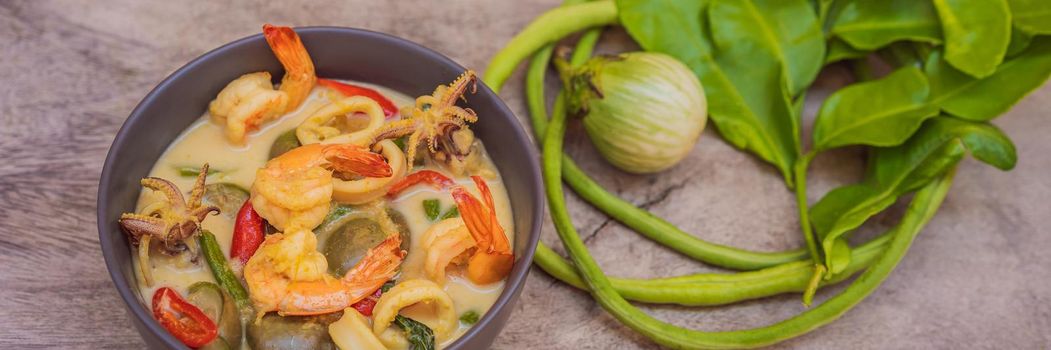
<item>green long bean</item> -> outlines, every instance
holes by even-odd
[[[543,46],[554,42],[570,34],[588,28],[617,23],[617,9],[611,0],[603,0],[562,7],[551,10],[541,15],[518,34],[499,52],[492,58],[484,76],[485,83],[492,88],[501,87],[518,64],[528,56],[536,52]]]
[[[207,230],[201,230],[198,238],[198,242],[202,249],[204,257],[212,272],[218,284],[232,296],[233,296],[239,307],[243,309],[250,307],[250,302],[248,294],[230,268],[224,255],[213,233]]]
[[[534,55],[527,69],[525,83],[526,87],[527,107],[532,117],[530,118],[533,130],[543,130],[546,126],[547,119],[544,86],[548,66],[551,61],[555,45],[554,41],[562,40],[559,38],[539,49]],[[586,60],[590,55],[601,33],[600,29],[590,29],[580,39],[576,48],[573,53],[574,57],[571,61]],[[584,3],[588,0],[564,0],[562,7]],[[543,137],[543,132],[535,132],[534,136],[538,145]],[[564,104],[564,97],[560,93],[555,104]],[[542,118],[535,117],[535,111],[540,111],[544,113]],[[496,73],[489,69],[484,76]],[[539,95],[530,95],[529,92],[539,92]],[[499,86],[493,88],[499,90]]]
[[[767,297],[780,294],[805,291],[813,272],[813,262],[801,260],[759,270],[731,273],[706,273],[664,278],[646,279],[609,278],[614,289],[625,299],[642,302],[660,304],[676,304],[688,306],[705,306],[722,305]],[[534,262],[548,274],[576,288],[587,291],[587,286],[571,263],[545,245],[540,245],[534,257]],[[885,233],[852,251],[852,260],[846,269],[829,280],[821,280],[821,285],[832,285],[843,281],[870,266],[880,256],[891,236]]]
[[[565,116],[556,113],[550,121],[543,145],[543,173],[551,217],[557,232],[592,294],[600,305],[622,323],[646,336],[659,344],[672,348],[690,349],[709,348],[752,348],[772,344],[801,335],[835,320],[874,291],[893,270],[907,251],[916,235],[935,213],[950,186],[953,172],[925,187],[917,193],[900,223],[895,227],[890,245],[881,257],[852,284],[846,290],[822,304],[791,318],[769,326],[746,330],[719,332],[709,332],[686,329],[669,324],[656,319],[636,308],[620,296],[589,253],[573,224],[566,207],[561,181],[562,158],[561,153],[565,128]]]
[[[650,239],[676,250],[696,260],[720,267],[741,270],[756,270],[798,260],[807,256],[807,252],[802,249],[779,252],[756,252],[707,242],[681,230],[674,225],[630,203],[607,191],[584,172],[565,154],[563,160],[563,175],[566,182],[584,199],[607,214]],[[603,3],[612,7],[612,3],[607,0],[584,4],[561,7],[539,17],[512,40],[493,60],[482,78],[493,91],[499,91],[515,66],[531,52],[538,51],[530,65],[527,74],[527,96],[534,132],[539,142],[547,126],[547,114],[544,110],[543,80],[550,57],[550,49],[541,47],[554,42],[577,31],[592,27],[616,23],[615,10],[612,18],[606,17],[606,10],[598,11],[591,8]],[[592,44],[587,44],[585,35],[574,54],[580,63],[590,55]],[[552,113],[564,113],[563,102],[558,98]],[[564,21],[569,16],[593,16],[597,18],[581,18],[570,21]],[[550,30],[556,26],[559,30]]]

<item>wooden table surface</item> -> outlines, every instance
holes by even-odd
[[[0,322],[0,348],[143,348],[109,279],[97,243],[95,200],[101,165],[115,133],[137,102],[159,81],[190,59],[225,43],[257,32],[262,23],[354,26],[390,33],[427,45],[474,69],[483,70],[489,58],[526,23],[561,0],[495,1],[314,1],[307,3],[230,1],[4,1],[0,2]],[[787,348],[1048,348],[1051,344],[1051,240],[1044,222],[1051,217],[1051,119],[1051,88],[1043,87],[998,121],[1019,147],[1019,166],[1006,174],[968,159],[963,165],[946,203],[894,274],[874,294],[835,323],[781,345]],[[585,170],[626,199],[650,209],[696,235],[717,242],[766,251],[801,246],[793,199],[771,168],[725,144],[710,128],[683,165],[657,176],[632,176],[617,172],[596,158],[579,127],[571,127],[568,146]],[[575,349],[650,348],[654,345],[616,322],[585,294],[565,286],[534,268],[511,321],[493,348]],[[674,275],[711,270],[633,234],[572,196],[569,203],[578,226],[602,266],[612,275],[637,277]],[[796,294],[718,308],[644,307],[655,317],[696,329],[725,330],[766,325],[803,311]],[[833,186],[858,180],[863,157],[854,149],[820,156],[812,170],[811,202]],[[821,97],[846,78],[834,70],[821,78],[806,110],[813,114]],[[521,73],[512,78],[503,97],[522,119]],[[602,50],[612,52],[632,48],[623,32],[609,29]],[[894,222],[894,215],[883,215],[861,231],[872,233]],[[543,240],[558,246],[549,224]],[[841,289],[833,286],[819,294],[821,300]]]

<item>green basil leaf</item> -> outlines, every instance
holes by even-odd
[[[1011,27],[1010,14],[1006,0],[933,0],[938,13],[945,38],[945,59],[956,68],[972,76],[980,78],[992,74],[1002,61],[1009,43]]]
[[[894,146],[903,142],[918,129],[924,120],[937,114],[937,108],[926,103],[929,89],[926,78],[919,69],[909,66],[898,70],[882,79],[851,85],[832,94],[821,107],[814,125],[814,147],[819,151],[841,146],[852,145]]]
[[[472,310],[468,310],[462,314],[459,318],[460,322],[461,322],[467,325],[473,325],[478,322],[480,316],[476,311]]]
[[[426,216],[430,221],[435,221],[440,215],[440,201],[436,199],[427,199],[422,201],[422,205]]]
[[[712,34],[720,51],[737,50],[737,46],[748,46],[750,52],[756,54],[764,54],[776,60],[783,69],[789,94],[794,97],[811,84],[822,67],[821,62],[824,57],[825,47],[823,34],[816,15],[804,0],[712,0],[709,11]]]
[[[389,280],[382,285],[380,289],[381,293],[385,293],[395,286],[395,284],[396,284],[394,280]]]
[[[395,316],[393,323],[403,330],[409,345],[408,350],[432,350],[436,349],[435,337],[432,330],[426,325],[413,319],[399,315]]]
[[[1014,25],[1031,34],[1051,34],[1051,2],[1044,0],[1008,0]]]
[[[176,167],[176,170],[181,177],[185,177],[194,178],[198,176],[201,171],[201,167],[184,166],[182,167]],[[221,170],[214,168],[210,167],[206,175],[206,176],[210,176],[221,172]]]
[[[404,137],[400,137],[393,140],[394,143],[398,148],[403,150],[403,152],[407,152],[406,145],[408,141],[409,136],[402,136]]]
[[[841,39],[833,37],[828,42],[828,49],[825,60],[826,65],[834,62],[851,59],[859,58],[867,56],[870,52],[870,51],[856,49]]]
[[[736,51],[724,55],[719,63],[733,62],[729,68],[716,63],[711,40],[707,33],[707,1],[672,1],[616,0],[621,23],[637,43],[645,50],[671,55],[687,65],[701,79],[709,105],[709,117],[724,138],[736,147],[745,149],[777,167],[782,173],[788,184],[792,185],[791,168],[799,151],[798,124],[793,117],[787,94],[784,90],[780,62],[768,62],[772,59],[765,52],[760,56],[751,56],[755,51],[739,53],[746,57],[735,57]]]
[[[460,214],[457,206],[451,206],[446,212],[441,215],[440,220],[443,220],[451,218],[460,217]]]
[[[1024,52],[1000,65],[992,75],[979,79],[968,76],[945,63],[940,52],[935,51],[928,57],[925,68],[931,87],[930,101],[947,113],[965,119],[976,121],[988,121],[1002,114],[1029,93],[1040,87],[1051,74],[1051,38],[1037,37]]]
[[[843,4],[836,17],[831,29],[831,34],[841,38],[855,48],[866,50],[874,50],[896,41],[907,40],[939,44],[942,40],[941,27],[933,6],[929,1],[905,0],[848,0]]]

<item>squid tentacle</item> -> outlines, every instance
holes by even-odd
[[[192,208],[200,207],[205,191],[205,183],[209,168],[209,163],[204,163],[201,168],[191,192],[190,198],[186,205],[187,207]]]
[[[143,178],[140,182],[142,186],[162,193],[170,204],[172,209],[178,211],[185,209],[186,203],[182,194],[176,186],[171,182],[165,179],[154,177]]]

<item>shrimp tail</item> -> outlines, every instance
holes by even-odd
[[[391,234],[382,242],[369,250],[359,263],[344,275],[342,282],[346,286],[351,305],[371,295],[385,283],[391,280],[399,272],[400,266],[406,253],[401,247],[401,234]]]
[[[382,155],[376,153],[370,152],[364,148],[352,145],[332,145],[325,149],[325,158],[330,164],[336,175],[343,173],[352,173],[367,177],[379,178],[392,176],[392,170],[390,166]]]
[[[377,282],[376,287],[367,291],[370,293],[387,281],[396,274],[399,267],[406,253],[401,247],[402,240],[400,234],[392,234],[378,245],[370,249],[362,260],[349,271],[346,274],[343,278],[343,282],[354,285],[363,284],[368,285],[368,281]]]
[[[452,192],[452,196],[456,203],[462,219],[469,232],[476,243],[479,247],[488,250],[492,239],[492,233],[488,216],[481,202],[462,187],[455,187]]]
[[[285,112],[295,109],[306,99],[317,80],[314,66],[307,50],[294,30],[288,27],[265,24],[263,28],[263,34],[271,49],[286,71],[281,83],[280,90],[286,93],[289,98]]]
[[[394,234],[378,245],[367,252],[365,257],[340,280],[326,278],[317,281],[299,282],[292,283],[288,288],[288,292],[275,309],[282,315],[316,315],[340,311],[371,295],[385,283],[394,277],[397,273],[405,253],[400,247],[401,241],[400,235]]]
[[[472,177],[482,197],[481,202],[462,187],[455,188],[452,194],[461,214],[464,224],[476,242],[476,250],[469,260],[467,266],[467,276],[473,282],[481,284],[493,283],[500,280],[508,275],[514,263],[514,256],[511,251],[510,244],[504,231],[497,219],[493,200],[490,190],[483,180],[477,176]]]

